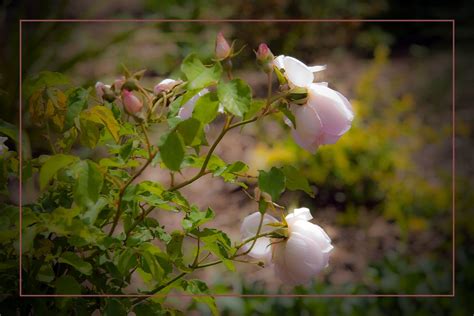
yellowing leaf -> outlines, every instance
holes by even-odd
[[[81,117],[84,119],[89,120],[96,123],[104,125],[117,143],[119,140],[119,134],[120,126],[114,117],[112,111],[106,107],[98,105],[92,108],[81,113]]]

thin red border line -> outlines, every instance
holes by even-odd
[[[22,101],[22,22],[20,19],[19,24],[19,146],[18,144],[19,150],[18,149],[19,155],[19,290],[20,298],[22,295],[22,246],[22,206],[23,202],[22,197],[22,143],[22,114],[23,110]]]
[[[239,20],[232,19],[222,20],[203,20],[155,19],[112,19],[108,20],[102,19],[47,19],[43,20],[33,19],[20,19],[19,22],[19,92],[20,107],[19,120],[19,161],[19,227],[20,242],[19,269],[19,297],[26,297],[103,297],[144,297],[175,296],[179,297],[190,296],[198,296],[200,295],[172,294],[161,295],[157,294],[150,295],[134,294],[94,294],[66,295],[54,294],[50,295],[32,294],[23,294],[22,289],[22,22],[77,22],[81,23],[90,22],[214,22],[218,23],[223,22],[301,22],[398,22],[412,22],[416,23],[421,22],[448,22],[452,23],[452,293],[450,294],[300,294],[270,294],[266,295],[250,294],[212,294],[204,296],[227,297],[325,297],[329,298],[384,297],[451,297],[455,297],[455,206],[455,19],[444,19],[440,20],[422,19],[374,19],[370,20],[358,19],[350,19],[346,20],[336,19],[315,19],[299,20],[295,19],[277,20],[272,19],[266,20],[247,19]]]
[[[453,20],[452,25],[452,293],[455,297],[455,269],[456,271],[455,250],[456,230],[455,223],[456,219],[455,196],[456,189],[455,176],[455,168],[456,160],[455,149],[456,141],[455,143],[456,129],[455,96],[456,96],[455,77],[455,68],[456,63],[455,52],[455,20]]]
[[[132,298],[141,297],[211,297],[209,296],[218,297],[303,297],[342,298],[389,298],[393,297],[402,298],[408,297],[421,298],[431,298],[435,297],[440,298],[449,298],[453,297],[452,294],[351,294],[320,294],[316,296],[313,294],[155,294],[151,295],[131,294],[84,294],[80,295],[68,294],[23,294],[23,297],[45,298],[54,297],[61,298],[70,297],[74,298],[79,297],[89,297],[87,298],[104,297]]]
[[[454,22],[454,19],[262,19],[264,20],[256,19],[21,19],[20,22],[72,22],[83,23],[96,22],[103,23],[126,22],[193,22],[197,23],[204,22],[214,22],[218,23],[225,22],[274,22],[280,23],[291,22],[344,22],[383,22],[381,23],[390,22],[398,23],[401,22],[428,22],[433,23]]]

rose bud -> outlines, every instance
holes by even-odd
[[[319,226],[309,222],[312,218],[310,211],[306,208],[299,208],[285,217],[288,227],[288,238],[276,238],[272,239],[265,237],[258,238],[254,246],[248,254],[251,257],[273,264],[275,275],[283,282],[292,285],[304,284],[310,282],[313,277],[323,269],[328,266],[329,256],[332,249],[331,240],[324,230]],[[247,240],[255,236],[257,232],[261,216],[262,216],[258,211],[245,218],[242,224],[241,231],[242,239]],[[259,233],[265,233],[272,232],[275,228],[267,224],[278,223],[277,219],[265,213],[262,228]],[[247,242],[243,248],[244,252],[248,250],[252,242]]]
[[[210,91],[207,89],[203,89],[195,95],[184,104],[180,109],[178,113],[178,117],[179,117],[184,120],[185,120],[191,117],[196,103],[199,98],[204,95],[208,93]]]
[[[135,114],[139,112],[142,109],[143,105],[142,101],[138,98],[131,92],[127,90],[123,90],[122,93],[122,98],[124,106],[125,109],[127,113],[131,114]]]
[[[265,43],[261,43],[258,48],[257,52],[256,53],[257,62],[262,68],[266,73],[273,71],[273,64],[274,56],[267,45]]]
[[[115,80],[112,86],[113,86],[114,91],[119,92],[122,88],[123,84],[125,83],[126,79],[123,75],[121,78]]]
[[[313,83],[314,79],[314,72],[318,72],[324,70],[326,66],[313,66],[311,67],[292,57],[281,55],[274,59],[274,64],[279,70],[284,70],[284,74],[290,87],[294,89],[303,88],[307,89],[307,97],[303,105],[291,104],[290,109],[295,118],[296,129],[289,120],[285,120],[292,129],[292,134],[296,142],[299,145],[310,152],[314,153],[320,145],[327,144],[333,144],[345,133],[350,129],[354,115],[350,103],[343,95],[336,91],[327,87],[327,83]]]
[[[216,39],[215,50],[215,55],[218,60],[223,60],[227,58],[231,55],[232,51],[231,48],[228,43],[224,37],[222,32],[218,32]]]
[[[157,95],[158,95],[163,92],[170,92],[172,89],[183,82],[180,80],[168,79],[164,79],[154,87],[154,94]]]
[[[100,81],[95,84],[95,86],[96,94],[98,98],[102,103],[104,99],[104,97],[103,99],[105,92],[106,94],[106,89],[110,89],[110,85],[106,85]]]

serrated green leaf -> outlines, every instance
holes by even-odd
[[[250,107],[252,96],[251,90],[247,83],[240,79],[234,79],[229,82],[222,82],[218,84],[217,91],[218,99],[223,106],[225,110],[239,117],[243,117]]]
[[[280,194],[284,191],[285,187],[285,176],[283,172],[279,169],[275,167],[272,167],[269,172],[264,171],[259,169],[258,183],[261,190],[271,195],[273,201],[277,201],[280,196]]]
[[[218,114],[219,102],[216,92],[211,92],[204,95],[198,99],[193,110],[192,117],[198,120],[203,124],[207,124],[213,121]]]
[[[186,214],[186,217],[182,220],[182,225],[185,230],[191,230],[211,220],[215,217],[215,215],[214,211],[210,208],[203,212],[198,209],[194,208],[192,208],[190,212]]]
[[[201,144],[202,137],[204,133],[203,128],[203,124],[198,120],[194,118],[191,118],[179,123],[177,127],[177,130],[182,137],[185,145],[190,146],[196,146]]]
[[[169,254],[170,259],[174,261],[183,257],[182,248],[183,241],[184,237],[183,233],[179,231],[173,231],[171,235],[171,239],[167,246],[166,245],[168,256]]]
[[[169,133],[166,138],[164,142],[160,147],[161,158],[163,162],[167,168],[173,171],[180,171],[181,162],[183,161],[185,152],[183,141],[180,135],[176,131],[172,131],[174,132]]]
[[[218,230],[212,229],[205,229],[201,232],[192,231],[195,235],[201,236],[201,240],[204,244],[203,249],[209,251],[222,260],[223,264],[231,271],[235,271],[235,267],[231,260],[229,260],[231,254],[233,249],[229,238],[224,232]]]
[[[79,117],[80,112],[87,108],[88,103],[89,89],[77,88],[71,92],[68,96],[66,106],[67,106],[64,125],[64,129],[69,130],[74,124],[75,118]]]
[[[58,260],[59,262],[68,264],[72,266],[78,271],[86,275],[91,275],[92,271],[92,265],[89,263],[81,259],[79,256],[72,252],[64,252]]]
[[[286,188],[293,191],[297,190],[301,190],[305,192],[310,196],[314,197],[314,192],[312,191],[308,181],[302,173],[294,167],[289,165],[286,165],[281,168],[285,176],[286,182]]]
[[[182,71],[185,75],[188,80],[187,88],[192,90],[201,89],[218,82],[221,76],[222,72],[222,67],[219,62],[210,67],[206,67],[199,59],[196,54],[189,54],[183,61],[181,68]]]
[[[44,190],[50,181],[56,174],[60,170],[70,165],[79,159],[75,156],[60,154],[56,154],[58,155],[51,156],[43,165],[40,170],[39,178],[40,188],[42,190]]]
[[[80,161],[76,166],[77,178],[76,183],[74,189],[74,200],[79,206],[86,207],[90,207],[94,205],[97,201],[103,185],[103,176],[98,167],[96,163],[88,160]]]

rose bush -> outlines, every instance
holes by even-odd
[[[37,184],[36,201],[21,204],[22,234],[21,254],[15,238],[19,223],[11,215],[21,211],[16,204],[3,204],[0,222],[4,231],[0,255],[4,262],[15,261],[15,256],[22,256],[22,293],[67,295],[130,294],[131,277],[139,277],[144,285],[137,291],[144,296],[122,301],[112,300],[76,303],[66,300],[54,307],[54,302],[34,301],[32,310],[41,311],[57,308],[68,314],[98,309],[105,314],[120,314],[129,311],[146,316],[150,310],[167,310],[162,300],[146,300],[150,295],[167,293],[173,290],[195,295],[194,300],[208,305],[213,313],[217,313],[216,304],[207,285],[202,280],[190,278],[194,271],[222,263],[229,271],[235,271],[234,261],[253,263],[246,255],[260,259],[259,266],[271,265],[282,282],[295,285],[308,282],[328,264],[331,241],[322,228],[307,221],[312,218],[308,209],[298,209],[279,220],[267,213],[285,209],[276,203],[285,190],[301,190],[313,196],[313,192],[303,174],[293,166],[286,165],[260,171],[256,179],[247,173],[249,166],[240,161],[226,162],[214,152],[229,131],[269,117],[277,119],[282,112],[290,121],[295,138],[303,147],[313,150],[321,144],[332,143],[349,129],[353,117],[349,103],[342,95],[320,84],[313,83],[313,71],[321,71],[323,67],[308,67],[291,57],[274,57],[266,44],[260,45],[256,53],[257,60],[268,80],[267,98],[254,99],[251,87],[242,79],[233,77],[231,59],[239,55],[220,33],[216,41],[215,59],[205,63],[194,54],[187,56],[181,64],[182,78],[161,80],[151,89],[142,82],[145,71],[132,72],[124,67],[124,74],[111,84],[96,82],[94,96],[92,87],[74,87],[63,74],[46,72],[25,80],[23,97],[27,104],[27,118],[43,131],[51,153],[31,157],[19,155],[1,145],[1,177]],[[225,232],[212,225],[216,213],[210,208],[200,209],[181,194],[180,190],[208,174],[244,189],[255,187],[255,195],[246,194],[258,204],[258,212],[247,217],[242,224],[243,241],[233,242]],[[162,182],[139,179],[149,166],[166,170],[170,180]],[[160,224],[158,214],[166,217],[167,212],[178,213],[182,219],[180,228],[172,231]],[[0,131],[18,146],[23,140],[12,125],[1,121]],[[212,141],[206,131],[209,124],[221,125],[220,133]],[[2,271],[2,280],[10,282],[11,265],[6,265]],[[280,82],[279,91],[272,91],[272,79],[275,71]],[[196,170],[192,177],[178,176],[188,167]],[[155,127],[161,134],[156,138],[150,138],[149,131]],[[20,178],[18,165],[22,166]]]

